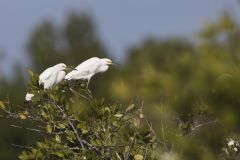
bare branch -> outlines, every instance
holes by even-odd
[[[213,121],[212,121],[200,124],[195,126],[191,128],[192,133],[195,133],[199,128],[204,127],[209,125],[214,124],[218,122],[219,121],[215,120]]]
[[[117,151],[115,152],[118,159],[121,160],[122,160],[118,152]]]
[[[126,154],[125,158],[126,160],[129,159],[130,153],[135,142],[136,134],[136,132],[131,140],[130,138],[131,141],[128,151]]]
[[[11,144],[12,146],[26,149],[32,149],[32,147],[20,145],[15,144]]]
[[[9,125],[12,127],[17,128],[24,129],[36,132],[40,133],[44,132],[38,129],[30,128],[21,126],[13,125]]]

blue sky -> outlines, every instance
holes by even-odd
[[[240,3],[237,3],[237,0],[203,0],[199,1],[193,0],[183,0],[179,1],[175,0],[94,0],[41,0],[37,1],[29,0],[0,0],[0,51],[7,53],[3,63],[2,60],[0,66],[6,66],[10,67],[14,62],[20,62],[28,66],[29,64],[26,58],[26,52],[24,47],[32,30],[45,19],[51,20],[60,25],[64,23],[67,15],[70,11],[75,11],[77,12],[86,11],[91,14],[97,26],[97,30],[100,37],[103,41],[106,47],[116,60],[122,61],[126,54],[126,49],[131,46],[140,42],[147,37],[161,37],[159,38],[177,36],[192,37],[199,30],[205,21],[212,21],[216,20],[220,13],[224,10],[230,11],[234,15],[240,17]],[[8,67],[3,67],[2,70],[4,70]]]

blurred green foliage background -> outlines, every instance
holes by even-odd
[[[225,145],[226,139],[230,137],[239,138],[240,124],[240,32],[240,25],[227,13],[223,13],[216,22],[207,23],[193,40],[186,39],[179,37],[167,39],[157,39],[149,38],[128,50],[128,56],[122,66],[112,68],[103,75],[98,75],[93,78],[90,85],[90,89],[95,97],[104,98],[110,103],[134,103],[138,105],[144,104],[144,111],[152,122],[154,128],[162,144],[158,152],[162,154],[162,159],[207,159],[211,160],[218,159],[227,159],[222,149]],[[41,73],[45,68],[60,62],[75,66],[84,60],[93,56],[104,57],[110,57],[97,35],[95,26],[90,16],[86,14],[81,14],[71,13],[68,17],[65,25],[60,28],[49,21],[42,22],[39,26],[36,27],[28,41],[27,48],[34,72]],[[1,128],[0,137],[0,159],[15,159],[22,149],[11,146],[12,143],[26,145],[30,145],[37,139],[37,135],[19,129],[11,128],[10,125],[14,123],[8,119],[1,118],[0,122]],[[17,64],[14,76],[11,80],[2,78],[0,82],[1,89],[0,90],[1,97],[8,95],[16,107],[20,106],[23,102],[26,91],[26,81],[25,72],[27,71]],[[235,159],[239,158],[238,153],[234,153]]]

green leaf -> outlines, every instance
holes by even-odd
[[[113,121],[112,124],[113,126],[118,127],[119,125],[118,121]]]
[[[105,107],[104,110],[104,112],[106,112],[110,113],[111,111],[109,107]]]
[[[35,158],[36,156],[36,160],[38,158],[42,158],[43,156],[43,154],[39,149],[38,152],[37,151]]]
[[[48,149],[49,148],[48,144],[41,142],[37,142],[37,146],[41,149]]]
[[[30,77],[33,77],[34,75],[34,74],[31,69],[27,69],[27,71]]]
[[[86,122],[82,122],[84,121],[80,122],[77,126],[77,128],[81,129],[82,128],[86,128]]]
[[[27,155],[26,151],[25,151],[21,153],[18,158],[21,160],[29,160],[28,153]]]
[[[74,143],[74,141],[76,138],[74,132],[69,130],[66,130],[67,138],[68,141],[72,143]]]
[[[31,153],[37,153],[38,150],[34,148],[30,150],[33,152]]]
[[[61,143],[61,137],[58,135],[55,136],[55,140],[57,143]]]
[[[141,113],[139,117],[140,119],[144,119],[144,114]]]
[[[130,111],[135,107],[134,104],[130,104],[132,105],[129,105],[125,111],[125,112],[129,112]]]
[[[4,102],[0,101],[0,109],[5,109],[5,106]]]
[[[123,117],[123,115],[124,114],[118,113],[113,116],[119,118]]]
[[[134,156],[134,160],[143,160],[145,158],[141,155],[139,154]]]
[[[46,119],[50,118],[49,117],[49,115],[45,114],[47,113],[42,110],[41,111],[41,116]]]
[[[61,129],[65,129],[66,127],[64,124],[60,123],[58,125]]]
[[[87,134],[89,131],[89,129],[80,129],[82,130],[82,134]]]
[[[18,114],[19,118],[23,120],[27,119],[28,112],[24,111],[26,112],[19,112]]]
[[[56,152],[53,154],[59,157],[62,158],[65,156],[63,152]]]
[[[129,152],[130,147],[128,145],[124,147],[124,151],[125,153]]]
[[[87,134],[89,131],[89,129],[86,123],[87,122],[80,122],[77,126],[77,128],[81,129],[82,133],[83,134]]]
[[[29,155],[28,153],[28,158],[31,159],[35,159],[35,154],[36,156],[37,150],[35,149],[31,149],[31,153]]]
[[[132,118],[132,124],[136,127],[140,126],[139,125],[139,119],[134,118],[133,120]]]
[[[47,128],[47,132],[51,134],[52,132],[52,126],[51,125],[47,125],[46,130]]]

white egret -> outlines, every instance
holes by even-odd
[[[66,74],[65,69],[66,71],[67,67],[64,63],[60,63],[56,65],[48,68],[41,74],[40,73],[39,80],[39,84],[43,84],[44,85],[44,89],[48,89],[53,87],[55,85],[61,82],[64,78]]]
[[[27,101],[31,101],[32,99],[33,96],[34,98],[34,94],[28,93],[27,93],[25,97],[26,102]]]
[[[87,89],[91,78],[93,76],[97,73],[102,73],[108,70],[109,66],[109,65],[114,64],[111,60],[107,58],[103,58],[101,59],[97,57],[93,57],[93,58],[88,59],[80,64],[72,71],[65,76],[65,79],[68,80],[78,80],[82,79],[83,80],[87,80]]]

